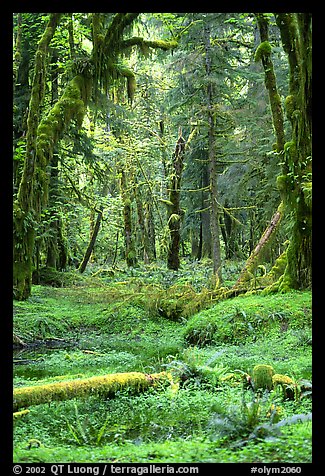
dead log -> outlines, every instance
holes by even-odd
[[[17,345],[21,347],[25,347],[26,345],[25,341],[24,343],[23,341],[17,334],[13,333],[13,344],[16,345]]]
[[[147,388],[154,385],[158,382],[167,382],[169,378],[169,374],[165,372],[150,374],[146,374],[138,372],[131,372],[127,373],[117,373],[100,376],[96,376],[84,379],[77,379],[55,383],[34,386],[22,387],[14,389],[13,396],[13,408],[14,412],[22,408],[49,402],[54,401],[61,401],[76,398],[80,398],[94,395],[98,395],[102,397],[109,397],[114,395],[118,391],[124,389],[130,389],[137,392],[141,392]]]

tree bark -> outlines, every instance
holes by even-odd
[[[143,253],[143,259],[146,264],[150,263],[154,258],[150,244],[147,227],[146,226],[144,209],[141,192],[137,184],[134,189],[135,199],[137,207],[137,212],[139,229],[140,233],[140,241]]]
[[[125,254],[125,259],[128,267],[134,267],[137,263],[137,259],[134,241],[133,231],[132,216],[132,206],[131,195],[128,187],[126,171],[124,169],[121,165],[120,174],[120,185],[121,195],[123,203],[123,210],[124,232]]]
[[[261,59],[265,74],[265,85],[268,92],[274,127],[276,138],[276,149],[278,153],[283,151],[285,141],[283,112],[282,108],[281,99],[277,89],[277,83],[273,63],[271,57],[271,46],[269,42],[269,19],[262,13],[255,14],[259,28],[261,44],[259,46],[256,51],[255,58],[256,62]]]
[[[179,135],[173,156],[172,165],[172,175],[170,185],[168,211],[168,225],[170,233],[170,242],[168,250],[167,263],[167,269],[178,270],[180,266],[179,250],[180,246],[180,229],[181,219],[180,196],[180,191],[182,174],[184,163],[185,140],[182,136],[182,132],[180,127]]]
[[[210,221],[212,245],[212,252],[213,270],[215,285],[222,282],[221,258],[220,237],[219,214],[217,196],[218,198],[217,170],[215,133],[215,114],[213,108],[213,85],[211,77],[212,71],[211,45],[210,38],[210,29],[206,24],[205,29],[206,77],[207,79],[207,88],[206,92],[208,115],[208,155],[209,163],[210,185]]]
[[[312,187],[312,164],[311,160],[312,152],[312,26],[310,13],[275,13],[277,24],[280,30],[283,47],[288,56],[289,68],[289,94],[285,102],[287,115],[292,127],[292,140],[284,145],[284,166],[283,175],[278,177],[278,184],[287,212],[293,214],[293,224],[290,242],[287,252],[287,266],[279,290],[310,288],[312,281]]]
[[[79,267],[79,272],[82,273],[84,272],[88,263],[94,248],[101,224],[104,207],[104,205],[100,205],[99,210],[97,214],[96,221],[92,231],[89,243],[82,261]],[[103,189],[102,196],[104,197],[107,195],[108,191],[108,187],[106,184]]]

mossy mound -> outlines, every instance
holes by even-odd
[[[289,329],[302,329],[311,325],[311,292],[291,292],[281,295],[244,295],[223,301],[221,301],[209,309],[201,311],[189,319],[183,333],[186,342],[193,345],[205,345],[221,343],[236,343],[248,340],[254,341],[272,331],[282,333]]]

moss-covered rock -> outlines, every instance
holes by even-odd
[[[259,364],[254,367],[252,376],[253,382],[253,386],[255,390],[272,390],[273,386],[273,380],[272,378],[274,374],[274,370],[272,366],[263,364]]]
[[[286,375],[280,374],[274,374],[272,378],[274,388],[278,386],[281,387],[283,394],[284,398],[288,399],[293,400],[297,394],[297,386],[293,380],[294,379],[292,379]]]

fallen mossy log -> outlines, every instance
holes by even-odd
[[[23,417],[29,413],[30,411],[26,409],[27,410],[24,410],[16,412],[13,413],[13,419],[16,420],[14,419],[19,419]]]
[[[130,389],[137,392],[142,391],[158,382],[168,382],[170,377],[167,372],[163,372],[151,374],[146,374],[138,372],[130,372],[128,373],[116,373],[82,379],[78,379],[55,383],[40,385],[16,388],[13,393],[13,411],[15,412],[20,409],[44,403],[49,403],[52,401],[61,401],[76,398],[80,398],[88,396],[95,395],[107,397],[112,396],[118,391],[124,389]]]

